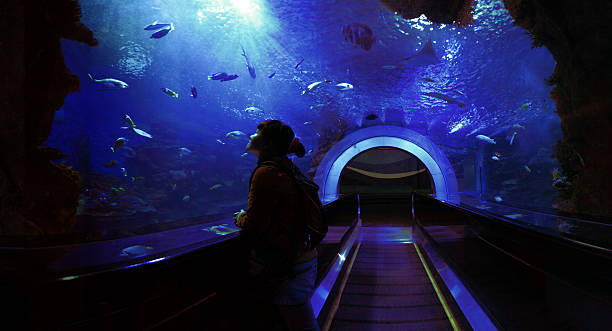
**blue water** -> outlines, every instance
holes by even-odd
[[[155,215],[157,222],[166,222],[187,217],[225,215],[246,206],[249,176],[257,161],[253,155],[242,156],[247,141],[227,139],[225,133],[236,130],[251,134],[261,120],[278,119],[291,125],[309,152],[305,158],[294,161],[305,172],[311,168],[311,157],[324,137],[351,132],[365,126],[381,124],[403,125],[427,136],[442,147],[458,175],[460,191],[489,201],[500,196],[505,203],[525,206],[550,207],[556,193],[551,186],[551,170],[558,165],[551,156],[553,144],[561,137],[559,122],[546,80],[552,73],[555,62],[546,48],[533,49],[525,30],[515,27],[501,0],[478,0],[473,25],[466,27],[433,24],[424,17],[404,21],[377,1],[233,0],[103,1],[81,0],[83,22],[100,42],[95,48],[69,41],[62,42],[67,67],[81,78],[81,91],[68,96],[64,106],[59,110],[47,145],[58,147],[72,156],[64,161],[85,176],[79,216],[116,217]],[[344,41],[341,25],[358,22],[370,26],[378,40],[368,52]],[[402,58],[415,54],[430,39],[440,62],[429,66],[402,68]],[[88,72],[96,78],[115,78],[130,84],[128,89],[103,91],[88,82]],[[175,29],[161,39],[152,39],[144,27],[155,21],[174,23]],[[117,137],[126,137],[137,155],[133,158],[120,157],[109,148]],[[139,128],[153,135],[151,140],[124,129],[123,114],[128,114]],[[208,80],[207,76],[217,71],[240,75],[236,80],[224,82]],[[327,78],[333,82],[302,96],[302,92],[309,84]],[[477,188],[474,161],[483,158],[483,183]],[[425,94],[434,91],[461,101],[465,108]],[[258,76],[251,79],[241,52],[243,46]],[[342,81],[354,85],[354,91],[338,91],[332,86]],[[475,135],[486,135],[498,142],[494,146],[477,140]],[[177,99],[161,92],[162,87],[180,93]],[[179,156],[181,146],[193,151],[192,155]],[[119,164],[111,169],[103,166],[114,158]],[[374,122],[363,119],[370,113],[379,116]],[[198,98],[190,97],[191,85],[198,90]],[[246,107],[258,107],[262,112],[245,112]],[[501,154],[501,161],[491,160],[493,153]],[[516,130],[512,146],[508,143]],[[144,177],[132,182],[130,177]],[[127,177],[119,169],[126,168]]]

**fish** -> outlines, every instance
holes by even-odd
[[[216,139],[216,143],[217,142],[220,144],[224,145],[226,143],[220,140],[221,139]]]
[[[105,168],[111,168],[118,164],[118,161],[113,159],[106,163],[104,165]]]
[[[183,196],[182,200],[185,201],[191,200],[190,199],[190,195],[186,195],[184,196]]]
[[[483,135],[478,135],[477,134],[476,139],[492,144],[496,144],[495,140],[487,136]]]
[[[216,184],[212,186],[211,185],[210,190],[215,190],[223,186],[222,184]]]
[[[435,82],[437,81],[433,79],[428,77],[423,77],[422,80],[424,81],[431,82]]]
[[[234,80],[239,77],[238,75],[234,74],[230,75],[228,75],[224,78],[219,80],[221,81],[219,82],[229,81]]]
[[[135,176],[137,177],[132,176],[131,179],[132,182],[139,181],[144,179],[144,177],[140,176]]]
[[[170,32],[174,30],[174,26],[171,22],[170,25],[170,26],[166,28],[160,30],[154,33],[149,37],[152,39],[159,39],[165,36]]]
[[[153,249],[153,247],[149,246],[137,245],[133,245],[122,250],[120,255],[123,256],[128,256],[137,257],[141,256],[146,255],[148,251]]]
[[[457,123],[457,124],[453,126],[449,132],[449,134],[451,134],[457,131],[458,131],[464,127],[464,124],[462,123]]]
[[[118,137],[113,144],[114,145],[109,148],[114,152],[115,152],[126,145],[128,141],[129,140],[123,137]]]
[[[129,87],[130,86],[126,83],[120,80],[112,78],[95,79],[92,75],[88,73],[89,80],[90,84],[96,84],[103,88],[104,89],[110,90],[119,89],[124,89]]]
[[[512,145],[515,137],[517,134],[516,130],[514,133],[513,131],[513,133],[510,140],[509,145]]]
[[[323,107],[326,105],[324,104],[315,104],[317,105],[313,105],[308,108],[312,109],[310,110],[319,108],[322,107]]]
[[[378,116],[374,114],[370,114],[366,116],[365,119],[368,120],[374,120],[378,118]]]
[[[315,82],[308,85],[306,89],[303,92],[302,90],[302,95],[304,95],[308,93],[317,88],[319,88],[323,86],[320,84],[332,82],[331,81],[327,79],[323,79],[325,80]]]
[[[297,69],[300,64],[304,61],[304,58],[302,58],[295,66],[294,68]]]
[[[131,119],[129,115],[125,114],[123,114],[123,118],[125,122],[130,126],[126,127],[121,127],[121,129],[131,129],[136,133],[139,135],[149,138],[152,138],[152,135],[140,129],[137,129],[135,124],[133,120]]]
[[[490,158],[495,161],[500,161],[501,160],[497,155],[496,157],[495,155]]]
[[[529,103],[525,103],[519,107],[520,110],[524,110],[528,108],[527,107],[531,104]]]
[[[123,175],[124,176],[128,177],[127,176],[127,172],[126,168],[122,168],[124,167],[120,168],[120,171]]]
[[[132,130],[139,135],[143,136],[147,138],[152,138],[152,135],[140,129],[134,127]]]
[[[196,88],[192,86],[191,89],[191,95],[194,99],[197,98],[197,92]]]
[[[402,59],[406,61],[405,66],[415,67],[418,66],[426,66],[435,64],[439,63],[439,59],[435,53],[431,39],[423,46],[423,48],[414,55]]]
[[[454,89],[450,90],[464,97],[466,97],[466,95],[462,92],[456,89]]]
[[[552,173],[552,180],[554,181],[558,179],[562,179],[565,180],[566,178],[566,177],[561,175],[561,173],[558,168],[553,168]]]
[[[244,109],[244,111],[248,113],[252,113],[261,112],[263,111],[259,108],[254,106],[251,106]]]
[[[512,127],[512,128],[521,129],[525,129],[525,126],[524,126],[520,124],[516,123],[517,124],[513,124]]]
[[[161,91],[170,96],[174,98],[178,98],[179,96],[179,94],[167,88],[161,88]]]
[[[176,189],[176,185],[177,187],[176,183],[173,183],[171,186],[172,190],[175,191]]]
[[[256,74],[254,66],[250,63],[249,59],[243,47],[241,46],[242,51],[242,55],[245,59],[246,63],[250,76],[254,79],[256,78]]]
[[[513,219],[517,219],[520,218],[525,215],[518,213],[520,214],[509,214],[503,216]]]
[[[228,75],[227,73],[223,72],[217,72],[219,73],[214,73],[208,76],[208,80],[221,80],[227,77]]]
[[[384,70],[393,70],[399,68],[395,65],[384,65],[380,67]]]
[[[148,25],[143,29],[146,30],[156,30],[164,28],[169,27],[173,24],[171,23],[161,23],[157,21],[154,21],[154,22]]]
[[[365,50],[370,50],[372,46],[376,41],[376,37],[374,35],[372,30],[369,26],[359,23],[351,23],[343,26],[341,31],[344,37],[345,41],[351,43],[356,47],[360,47]]]
[[[530,173],[532,171],[529,167],[528,165],[524,165],[524,169],[528,172]]]
[[[500,202],[504,200],[499,196],[495,196],[494,199],[495,201]]]
[[[179,147],[179,155],[180,157],[192,154],[192,151],[185,147],[181,147],[180,149]]]
[[[121,150],[119,156],[127,158],[131,158],[135,157],[135,150],[128,146],[125,146],[121,148]]]
[[[276,72],[274,72],[267,77],[269,78],[273,78],[275,76]]]
[[[353,90],[352,89],[354,88],[352,84],[348,83],[338,83],[340,84],[336,84],[337,89],[341,91]]]
[[[128,114],[123,114],[123,118],[126,123],[131,127],[132,127],[132,128],[136,126],[134,122]]]
[[[454,98],[441,93],[433,92],[427,92],[429,93],[425,93],[425,95],[440,99],[452,104],[456,104],[460,107],[463,108],[467,105],[461,101]]]
[[[226,138],[239,139],[247,137],[247,136],[244,132],[236,130],[237,131],[232,131],[227,133],[226,136]]]
[[[245,157],[249,154],[246,152],[240,155],[241,157]]]
[[[111,191],[114,192],[124,192],[127,190],[123,187],[111,187]]]
[[[313,124],[312,123],[312,121],[307,121],[302,124],[307,125]]]

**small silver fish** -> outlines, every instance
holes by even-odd
[[[226,138],[239,139],[244,138],[247,136],[244,132],[236,130],[237,131],[232,131],[227,133],[226,136]]]
[[[476,138],[482,141],[492,144],[496,144],[495,140],[487,136],[483,135],[477,135]]]
[[[340,84],[336,84],[336,88],[341,91],[344,91],[351,90],[355,87],[352,84],[348,83],[338,83]]]
[[[88,73],[88,77],[90,78],[90,83],[99,85],[100,86],[105,89],[124,89],[129,87],[129,85],[123,81],[112,78],[96,79],[94,79],[92,75]]]

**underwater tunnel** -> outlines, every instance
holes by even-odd
[[[3,1],[0,19],[7,27],[0,38],[3,56],[0,106],[0,282],[2,325],[28,330],[253,330],[240,313],[252,310],[270,318],[262,329],[283,328],[277,309],[266,305],[244,306],[245,265],[253,244],[233,216],[249,207],[252,173],[262,159],[248,147],[256,140],[259,123],[278,119],[290,127],[297,139],[284,141],[296,151],[285,158],[317,185],[330,230],[317,247],[316,274],[312,255],[307,255],[314,286],[309,303],[320,330],[601,330],[612,324],[612,182],[607,179],[612,171],[610,27],[612,20],[609,1],[473,0],[159,0],[149,1],[95,0]]]
[[[456,178],[452,166],[442,151],[428,138],[410,129],[393,126],[381,125],[361,129],[351,133],[335,144],[327,153],[321,162],[314,178],[321,188],[321,195],[324,200],[337,198],[340,192],[340,181],[342,172],[350,161],[363,152],[380,147],[392,147],[414,155],[425,167],[432,178],[435,197],[443,201],[457,202],[459,198]]]

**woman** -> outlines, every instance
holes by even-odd
[[[317,272],[317,249],[308,249],[305,244],[305,233],[300,226],[302,202],[299,190],[292,174],[302,172],[287,158],[287,154],[295,154],[299,157],[305,156],[305,149],[290,127],[277,120],[260,122],[256,134],[251,135],[246,150],[258,157],[258,165],[251,176],[247,211],[242,210],[234,215],[235,224],[243,229],[241,234],[246,240],[250,249],[248,272],[249,281],[251,286],[249,290],[252,300],[250,304],[260,308],[266,304],[272,305],[283,318],[286,330],[319,330],[310,302],[314,289]],[[267,327],[260,325],[254,328]]]

